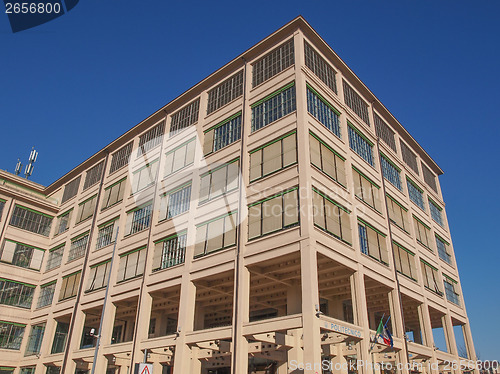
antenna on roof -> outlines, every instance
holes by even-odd
[[[32,175],[34,167],[33,165],[36,161],[38,154],[38,152],[32,146],[32,150],[29,157],[29,161],[28,165],[26,165],[25,173],[24,173],[27,180],[31,175]]]
[[[19,158],[18,159],[15,169],[15,175],[19,175],[21,171],[23,165],[22,164]]]

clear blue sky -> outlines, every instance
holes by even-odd
[[[500,301],[498,223],[499,200],[496,195],[500,180],[498,173],[500,58],[499,1],[385,1],[252,1],[243,9],[237,2],[207,1],[198,3],[174,1],[84,0],[68,14],[44,25],[12,35],[5,13],[0,15],[0,122],[3,141],[0,150],[0,168],[12,171],[19,156],[25,161],[33,144],[40,153],[32,180],[44,184],[49,184],[178,95],[301,13],[318,32],[390,110],[445,171],[441,181],[476,348],[482,359],[500,359]]]

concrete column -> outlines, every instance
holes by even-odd
[[[192,362],[191,353],[191,349],[186,344],[186,338],[185,337],[186,331],[192,331],[194,326],[194,314],[196,294],[196,288],[187,275],[184,275],[181,284],[181,292],[179,309],[178,326],[181,330],[179,335],[176,341],[173,374],[180,374],[188,373],[193,374],[199,374],[199,368],[195,370],[190,367]]]
[[[79,350],[84,326],[86,317],[85,313],[82,310],[78,309],[75,316],[75,321],[73,329],[73,334],[71,339],[66,346],[66,350],[69,350],[67,363],[66,368],[66,372],[70,373],[74,372],[76,368],[76,364],[72,358],[72,354],[75,350]]]
[[[301,266],[302,288],[302,304],[303,326],[304,362],[305,365],[321,365],[321,353],[320,324],[319,319],[316,315],[315,307],[319,304],[317,264],[317,255],[316,250],[312,247],[306,246],[303,241],[301,244]],[[315,374],[315,370],[305,370],[304,374]]]
[[[134,364],[139,362],[143,362],[144,353],[141,347],[140,342],[147,339],[148,335],[150,319],[152,306],[152,296],[144,289],[141,301],[141,307],[137,310],[139,310],[139,315],[137,319],[137,325],[133,327],[136,329],[135,335],[137,342],[135,346],[135,350],[134,354],[135,360]]]
[[[373,372],[371,363],[372,363],[371,355],[368,353],[370,348],[370,337],[369,318],[368,314],[364,278],[362,271],[362,266],[358,271],[353,274],[351,283],[354,284],[354,291],[355,299],[353,299],[353,305],[356,304],[358,317],[358,325],[363,328],[363,338],[359,344],[360,347],[358,359],[364,361],[364,366],[358,371],[363,374],[372,374]]]
[[[432,327],[430,319],[430,315],[428,305],[425,300],[424,303],[420,305],[419,309],[422,319],[422,323],[424,327],[424,331],[425,343],[428,347],[434,348],[434,340],[432,331]],[[432,371],[432,367],[437,367],[437,361],[436,357],[435,350],[433,350],[432,357],[430,360],[431,368],[430,372],[436,374],[440,371],[436,369]]]
[[[105,315],[101,316],[102,320],[101,336],[99,346],[99,353],[97,357],[96,364],[96,368],[95,373],[105,373],[108,364],[108,360],[102,353],[102,347],[110,344],[111,342],[112,332],[115,318],[116,308],[114,304],[109,301],[106,307]]]
[[[234,336],[233,347],[234,351],[231,364],[233,373],[246,373],[248,370],[248,340],[242,334],[244,324],[248,323],[249,319],[250,278],[250,273],[247,267],[240,260],[239,283],[239,296],[237,299],[237,304],[234,309],[239,312],[234,314],[234,323],[237,328],[238,333]]]
[[[443,328],[446,340],[448,351],[448,353],[450,353],[454,355],[458,355],[458,350],[457,348],[455,334],[454,335],[452,320],[450,314],[447,313],[442,319],[443,321]]]

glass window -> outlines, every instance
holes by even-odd
[[[25,244],[6,239],[0,253],[0,261],[24,268],[27,268],[35,270],[40,270],[45,251],[41,249]]]
[[[414,182],[407,178],[407,186],[410,199],[410,200],[423,210],[425,210],[425,208],[423,196],[423,190],[417,186]]]
[[[48,237],[50,233],[50,230],[53,217],[22,206],[16,204],[10,221],[10,225],[15,227]]]
[[[81,176],[79,176],[70,182],[65,185],[61,203],[62,204],[64,203],[76,195],[78,192],[79,187],[81,179]]]
[[[442,214],[442,208],[433,201],[434,200],[429,199],[429,205],[431,217],[433,220],[441,226],[445,226],[444,225]]]
[[[421,163],[423,174],[424,180],[428,185],[430,187],[437,193],[438,192],[437,189],[436,177],[424,163],[423,162]]]
[[[120,255],[120,261],[118,271],[118,275],[117,279],[119,282],[134,278],[139,276],[144,273],[145,260],[146,254],[146,247],[142,247],[137,249],[130,251],[124,254]]]
[[[345,158],[341,156],[317,136],[310,132],[309,141],[310,139],[310,153],[311,163],[330,177],[345,187],[347,187],[345,167]]]
[[[37,304],[37,308],[41,308],[52,304],[53,298],[55,291],[56,285],[56,281],[53,281],[49,283],[41,286],[40,291],[40,293]]]
[[[102,288],[106,287],[109,279],[109,273],[110,269],[111,259],[105,261],[90,267],[90,271],[88,276],[88,280],[87,291],[88,292]]]
[[[385,143],[395,152],[397,152],[396,147],[395,134],[393,130],[376,114],[374,116],[375,128],[377,136]]]
[[[419,243],[430,249],[431,231],[429,226],[424,223],[419,219],[415,216],[412,217],[414,218],[415,230],[416,238]]]
[[[355,196],[376,210],[380,212],[381,206],[379,195],[379,189],[381,188],[370,179],[353,166],[353,172],[354,190]]]
[[[408,216],[408,210],[399,203],[393,198],[388,194],[386,200],[388,208],[390,221],[392,222],[400,228],[409,233],[410,228],[410,224]]]
[[[386,265],[390,264],[389,263],[388,258],[388,253],[386,243],[386,235],[382,233],[370,225],[363,221],[358,218],[358,225],[360,241],[361,252],[378,261]]]
[[[153,260],[153,272],[164,269],[184,263],[185,259],[185,255],[187,235],[185,231],[183,233],[172,235],[155,243],[155,252]]]
[[[71,212],[72,214],[73,209],[70,209],[70,210],[66,212],[59,216],[58,217],[58,223],[56,235],[58,235],[64,232],[69,229],[69,225],[71,217]]]
[[[447,242],[439,236],[435,234],[436,244],[437,248],[439,257],[447,263],[451,265],[452,265],[452,256],[449,250],[449,243]]]
[[[132,184],[131,189],[132,187],[132,195],[148,187],[152,186],[155,182],[157,178],[157,173],[159,164],[158,159],[156,159],[137,170],[133,172]]]
[[[143,230],[147,229],[150,225],[152,210],[152,203],[150,202],[144,205],[133,210],[128,212],[125,233],[126,235],[130,235]]]
[[[305,41],[304,42],[305,62],[306,66],[330,88],[333,92],[337,93],[336,81],[335,76],[335,71],[319,54],[318,52]]]
[[[101,178],[104,165],[104,161],[101,161],[101,162],[93,167],[87,171],[83,189],[84,190],[93,186],[99,182]]]
[[[181,214],[188,211],[189,209],[191,197],[191,181],[189,184],[180,187],[161,196],[161,200],[160,204],[159,221],[172,218]]]
[[[194,158],[196,145],[195,138],[193,138],[171,150],[166,153],[164,176],[167,176],[180,170],[194,163]]]
[[[252,84],[254,88],[294,64],[294,43],[293,38],[279,46],[264,56],[253,64],[252,77]]]
[[[354,89],[343,79],[344,101],[347,106],[353,110],[366,124],[370,125],[369,117],[368,112],[368,105]]]
[[[116,237],[116,233],[118,228],[118,218],[116,218],[109,222],[103,224],[99,226],[98,234],[97,239],[96,245],[96,249],[99,249],[114,243]]]
[[[48,271],[55,268],[60,266],[62,260],[64,249],[65,244],[64,243],[62,244],[57,246],[49,251],[48,259],[47,262],[46,267],[46,271]]]
[[[230,77],[208,92],[207,115],[213,112],[239,97],[243,95],[243,69],[237,73]]]
[[[114,205],[122,201],[123,200],[124,192],[126,185],[126,178],[124,178],[104,189],[102,209],[105,209]]]
[[[338,137],[341,138],[340,122],[339,118],[340,114],[330,103],[319,94],[311,87],[307,84],[307,104],[308,112],[314,117],[328,129]]]
[[[110,173],[112,173],[117,170],[118,170],[127,165],[128,165],[132,151],[133,142],[131,142],[126,145],[114,153],[112,155],[110,170]]]
[[[239,184],[239,158],[213,169],[206,173],[201,175],[200,194],[200,203],[216,198],[237,189]]]
[[[419,174],[417,161],[416,156],[410,148],[410,147],[406,145],[403,141],[400,141],[401,150],[402,154],[403,160],[417,175]]]
[[[81,258],[85,255],[86,250],[89,236],[88,232],[85,233],[71,240],[71,244],[68,256],[68,262],[74,260]]]
[[[81,277],[81,270],[72,274],[63,277],[62,281],[62,285],[60,291],[59,298],[58,300],[60,301],[76,296],[78,289]]]
[[[398,272],[406,276],[415,281],[417,281],[417,272],[415,262],[414,253],[408,250],[394,241],[392,246],[394,254],[395,261],[395,265]]]
[[[154,148],[160,145],[162,142],[165,130],[165,123],[161,122],[149,130],[139,137],[139,144],[137,157],[141,156]]]
[[[204,132],[204,155],[207,155],[213,152],[215,152],[241,139],[241,126],[242,120],[241,111],[235,115],[225,120]]]
[[[434,292],[442,296],[442,292],[439,286],[439,282],[437,268],[422,260],[421,261],[421,269],[424,286],[429,290]]]
[[[444,287],[447,300],[457,305],[460,305],[459,295],[454,286],[458,283],[457,282],[450,278],[446,276],[445,275],[444,282]]]
[[[210,221],[197,225],[196,232],[196,241],[194,255],[195,258],[206,255],[213,252],[234,246],[236,243],[236,213],[233,212],[226,215],[220,216]]]
[[[380,158],[382,173],[385,179],[387,180],[394,186],[400,190],[402,190],[402,186],[400,174],[400,169],[386,157],[382,153]]]
[[[58,321],[55,333],[52,347],[51,354],[60,353],[64,352],[66,344],[68,334],[69,330],[69,325],[70,324]],[[47,374],[49,372],[49,368],[53,368],[48,366],[47,370]],[[54,371],[54,373],[59,373],[58,371]],[[55,367],[58,369],[60,368]]]
[[[200,98],[187,105],[172,115],[170,129],[170,138],[176,134],[182,130],[192,125],[198,121]]]
[[[292,83],[279,90],[260,101],[252,105],[252,122],[251,131],[254,132],[265,126],[266,126],[296,110],[295,86],[295,82]]]
[[[23,308],[30,309],[31,307],[33,296],[36,286],[34,285],[19,282],[2,278],[0,278],[0,304],[14,306]]]
[[[348,128],[349,138],[349,144],[351,149],[372,166],[374,166],[373,153],[372,146],[373,148],[373,143],[369,140],[350,124],[349,124]]]
[[[43,339],[45,328],[45,323],[35,325],[31,327],[31,332],[28,338],[28,342],[26,348],[25,356],[35,355],[40,353],[40,351]]]
[[[2,199],[0,199],[0,221],[3,213],[3,211],[5,204],[6,200]]]
[[[313,215],[314,225],[325,231],[346,243],[351,245],[352,241],[352,237],[350,217],[350,211],[330,198],[325,194],[313,188]]]
[[[36,366],[31,366],[29,367],[24,367],[20,369],[20,374],[35,374],[36,368]],[[1,370],[0,372],[1,374]]]
[[[0,348],[5,349],[20,350],[26,324],[21,324],[10,322],[4,321],[0,321]]]
[[[282,169],[297,163],[297,153],[296,132],[293,132],[284,136],[262,146],[250,152],[250,181],[253,181],[276,172]]]
[[[299,224],[298,189],[294,188],[277,195],[268,198],[262,201],[249,205],[248,219],[249,225],[249,239],[255,238],[288,228]]]
[[[94,214],[95,209],[97,200],[97,194],[90,198],[80,203],[79,202],[79,207],[78,214],[76,219],[76,223],[79,223],[86,220],[91,218]]]

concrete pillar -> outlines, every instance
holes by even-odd
[[[362,268],[353,274],[351,283],[354,290],[355,299],[353,299],[353,305],[356,304],[358,317],[358,325],[363,328],[363,338],[359,344],[360,349],[358,351],[360,355],[356,358],[363,361],[365,365],[359,370],[360,373],[365,374],[373,374],[372,365],[371,366],[372,360],[371,355],[368,353],[370,348],[370,337],[369,318],[368,314],[364,278]]]
[[[321,353],[320,324],[319,319],[316,315],[316,305],[320,306],[319,303],[317,265],[317,254],[314,247],[306,246],[302,241],[301,248],[302,306],[303,324],[304,356],[304,364],[317,365],[321,365]],[[309,370],[305,369],[304,374],[315,374],[315,370]]]
[[[187,275],[184,275],[182,280],[181,287],[180,303],[179,308],[178,326],[181,330],[177,339],[176,340],[174,364],[173,374],[180,374],[188,373],[193,374],[199,374],[201,368],[195,369],[191,369],[191,365],[193,361],[198,361],[191,358],[191,349],[187,346],[185,337],[186,331],[192,331],[194,326],[194,314],[196,294],[196,288]]]
[[[458,355],[458,350],[457,348],[455,334],[454,335],[452,320],[450,314],[447,313],[442,319],[443,321],[443,328],[448,350],[448,353],[450,353],[454,355]]]
[[[429,347],[434,348],[434,340],[432,331],[432,327],[430,319],[430,315],[427,303],[424,300],[424,303],[420,305],[419,309],[422,320],[422,323],[424,328],[425,344]],[[431,368],[430,372],[434,374],[439,373],[439,370],[435,369],[433,371],[432,367],[437,368],[437,361],[435,352],[433,349],[432,357],[430,360]]]
[[[246,373],[248,370],[248,340],[242,334],[244,324],[248,323],[249,319],[250,278],[250,273],[247,267],[244,266],[243,261],[240,261],[239,282],[239,293],[236,304],[234,310],[238,313],[233,313],[233,317],[236,334],[233,334],[233,342],[232,346],[235,351],[231,358],[232,373]]]
[[[140,342],[147,339],[148,335],[151,312],[152,306],[152,296],[145,289],[141,299],[141,305],[139,309],[139,314],[136,319],[137,323],[134,327],[134,331],[130,332],[135,335],[137,343],[135,346],[134,359],[134,364],[137,363],[143,362],[144,352],[141,348]]]

